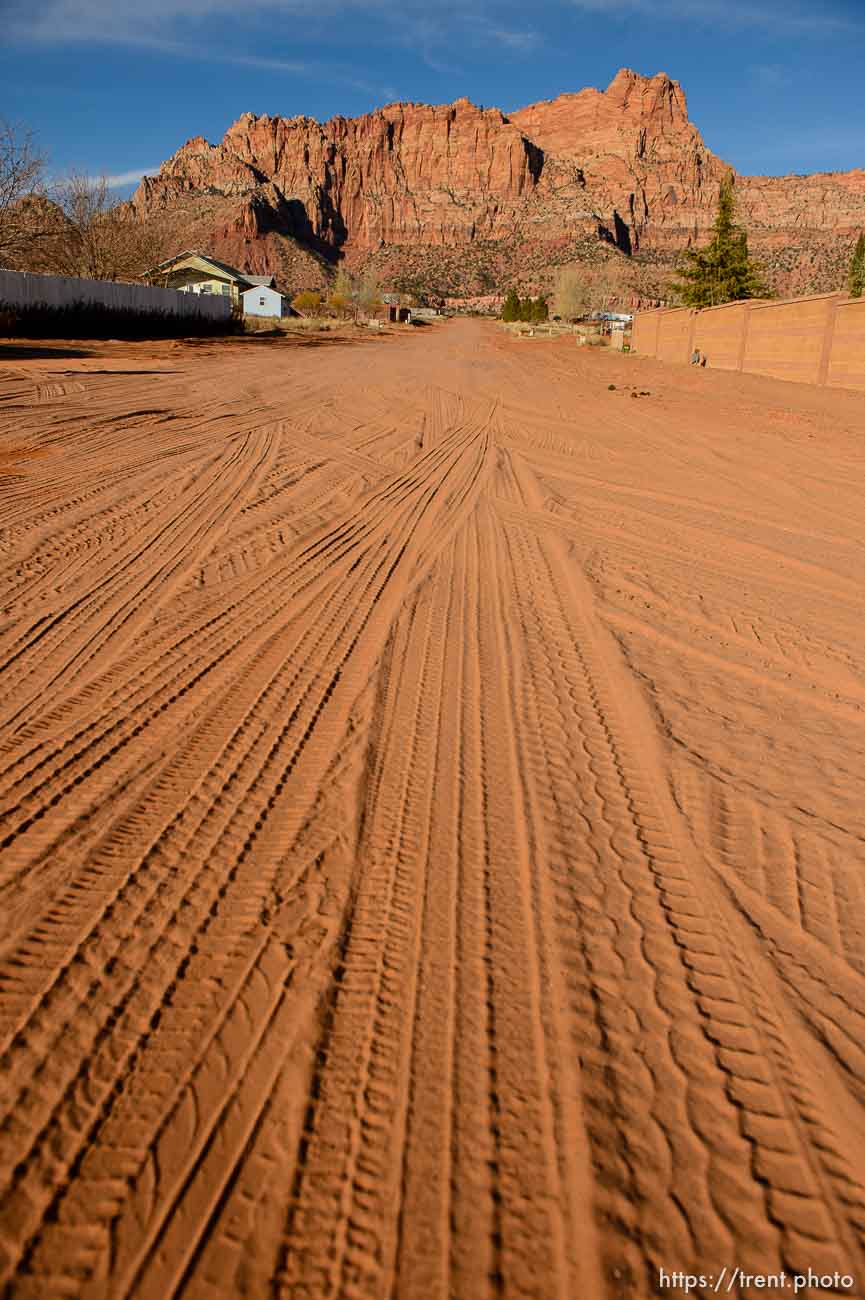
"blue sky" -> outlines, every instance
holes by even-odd
[[[0,0],[0,116],[31,126],[57,173],[70,169],[111,176],[118,193],[128,193],[136,176],[155,169],[189,137],[200,134],[215,142],[242,112],[354,116],[397,98],[442,104],[465,94],[477,103],[507,110],[589,85],[604,88],[623,65],[649,76],[663,70],[684,85],[691,115],[710,148],[742,172],[778,174],[865,167],[861,88],[865,34],[865,0],[161,0],[159,0]]]

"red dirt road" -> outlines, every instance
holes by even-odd
[[[459,321],[366,346],[119,345],[0,352],[0,1045],[0,1291],[14,1300],[269,1297],[279,1300],[605,1300],[684,1295],[660,1273],[704,1274],[701,1294],[765,1295],[741,1274],[844,1274],[834,1292],[865,1297],[865,445],[861,396],[669,366],[555,343],[514,341],[489,324]]]

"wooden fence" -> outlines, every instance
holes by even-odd
[[[164,315],[217,321],[231,318],[231,303],[228,297],[185,293],[177,290],[136,284],[37,274],[0,269],[0,308],[65,308],[82,305],[118,311],[127,311],[142,315]]]
[[[631,346],[633,352],[668,362],[687,364],[695,349],[705,356],[711,368],[751,373],[805,383],[865,390],[865,299],[849,299],[845,293],[831,293],[780,301],[748,301],[700,310],[681,308],[640,312],[635,316]]]

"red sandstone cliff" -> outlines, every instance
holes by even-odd
[[[463,249],[468,273],[454,289],[471,292],[490,287],[486,281],[527,271],[540,282],[556,263],[590,255],[600,236],[645,265],[670,266],[678,250],[703,237],[714,216],[719,183],[728,167],[709,150],[690,120],[682,87],[662,73],[648,79],[622,69],[605,91],[588,89],[529,106],[506,117],[497,109],[480,109],[464,98],[451,105],[393,104],[356,119],[335,118],[322,125],[311,119],[242,115],[216,147],[199,137],[189,141],[151,178],[143,180],[132,201],[140,216],[167,215],[179,234],[187,230],[224,256],[242,256],[246,265],[309,282],[312,252],[331,259],[340,251],[351,263],[370,259],[391,269],[401,261],[427,267],[431,250]],[[805,177],[737,177],[740,212],[756,252],[766,257],[778,288],[833,287],[839,246],[865,224],[865,172]]]
[[[592,88],[533,105],[511,115],[511,120],[549,155],[579,166],[595,208],[634,250],[645,244],[663,246],[671,241],[678,247],[710,220],[718,186],[728,167],[707,149],[698,130],[690,123],[682,88],[662,73],[648,79],[622,69],[604,93]]]

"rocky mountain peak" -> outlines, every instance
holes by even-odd
[[[729,166],[709,150],[688,114],[684,90],[663,71],[649,77],[622,67],[604,90],[584,88],[504,114],[498,108],[481,108],[465,95],[444,106],[398,101],[356,118],[335,117],[322,124],[307,116],[240,115],[217,146],[196,135],[137,189],[133,202],[141,217],[182,207],[185,213],[220,208],[214,238],[241,231],[249,256],[258,263],[282,237],[332,259],[339,255],[358,261],[390,248],[411,261],[410,250],[502,246],[494,275],[501,279],[501,266],[520,266],[519,249],[531,244],[538,264],[557,265],[568,255],[585,256],[587,236],[614,243],[622,253],[672,262],[680,249],[700,240],[713,219],[719,184]],[[799,178],[738,177],[736,194],[755,249],[766,246],[791,285],[822,288],[829,273],[829,249],[865,224],[865,175],[852,172]]]

